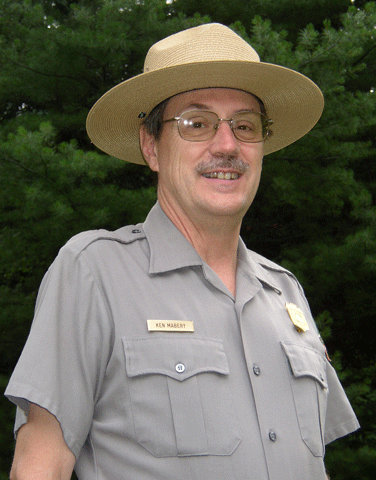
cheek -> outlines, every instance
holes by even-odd
[[[161,155],[159,160],[160,172],[167,177],[173,178],[179,182],[183,182],[194,170],[196,154],[195,149],[185,142],[175,138],[163,151],[163,155]]]
[[[263,153],[264,149],[263,147],[263,143],[258,144],[254,143],[256,144],[248,144],[248,148],[244,150],[243,149],[242,155],[243,153],[243,159],[245,159],[250,166],[250,168],[254,168],[253,169],[261,172],[263,163]]]
[[[181,182],[184,177],[183,169],[184,163],[179,154],[178,150],[171,147],[168,151],[164,151],[163,155],[159,157],[159,172],[158,177],[160,186],[167,186],[169,190],[173,190],[177,189]]]

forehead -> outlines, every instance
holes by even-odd
[[[258,100],[251,94],[240,90],[225,88],[209,88],[190,91],[179,94],[171,98],[168,103],[166,109],[167,115],[175,115],[189,108],[199,108],[212,110],[218,113],[224,112],[231,113],[242,110],[246,110],[250,109],[260,111],[260,105]]]

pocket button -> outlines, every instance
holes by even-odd
[[[184,372],[186,368],[184,364],[180,363],[178,363],[177,365],[176,363],[175,369],[177,373],[182,373]]]

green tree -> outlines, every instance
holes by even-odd
[[[286,30],[290,36],[295,37],[299,34],[300,30],[310,23],[321,29],[324,20],[330,18],[332,23],[336,26],[340,26],[340,15],[346,12],[349,7],[354,3],[349,0],[307,0],[301,1],[281,0],[274,2],[271,0],[234,0],[230,2],[218,0],[205,1],[199,0],[176,0],[172,3],[177,12],[183,12],[188,16],[193,16],[198,13],[202,15],[209,15],[214,20],[229,25],[241,19],[243,25],[247,30],[251,29],[253,19],[256,15],[263,19],[271,19],[277,31]]]
[[[206,2],[191,0],[93,0],[21,0],[10,2],[0,0],[0,247],[0,311],[1,357],[0,384],[4,387],[28,333],[37,290],[43,274],[65,241],[79,231],[96,228],[115,229],[125,224],[142,221],[155,199],[155,177],[144,167],[125,163],[104,155],[92,148],[84,130],[86,113],[99,96],[117,83],[141,72],[144,57],[150,45],[169,34],[202,23],[217,21],[230,25],[256,48],[263,60],[293,68],[312,78],[324,92],[326,107],[322,119],[311,133],[293,145],[266,158],[261,186],[255,202],[244,220],[242,236],[250,248],[290,268],[302,282],[332,357],[363,426],[362,432],[327,450],[333,480],[371,479],[375,464],[375,349],[369,334],[376,308],[374,296],[376,239],[375,230],[375,78],[376,52],[375,43],[376,3],[349,0],[261,1],[226,0]],[[11,439],[12,406],[0,399],[2,426],[0,436],[0,478],[6,478],[12,452]]]

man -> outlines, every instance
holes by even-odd
[[[158,202],[142,225],[124,227],[115,232],[95,231],[77,235],[63,248],[42,282],[30,336],[5,394],[18,405],[16,428],[18,435],[11,479],[69,479],[74,466],[80,480],[161,479],[325,480],[324,445],[357,429],[359,424],[328,360],[300,285],[291,273],[247,249],[239,237],[242,218],[254,199],[260,179],[263,155],[285,147],[309,131],[321,115],[323,104],[320,89],[307,78],[286,68],[261,63],[252,47],[226,27],[212,23],[181,32],[156,43],[147,54],[144,73],[115,87],[102,97],[89,113],[87,128],[93,142],[104,151],[127,161],[146,163],[158,174]]]

